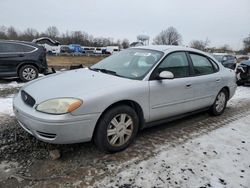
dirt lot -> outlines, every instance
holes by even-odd
[[[239,87],[237,91],[239,96],[229,102],[228,107],[223,115],[218,117],[211,117],[206,113],[202,113],[170,123],[161,125],[141,131],[138,136],[135,143],[126,150],[122,152],[114,154],[105,154],[98,151],[91,142],[87,143],[67,145],[54,145],[41,142],[36,139],[24,131],[18,124],[11,110],[11,99],[22,85],[14,82],[3,81],[0,84],[0,105],[5,106],[0,113],[0,187],[89,187],[150,187],[154,186],[159,187],[190,187],[181,182],[188,182],[189,178],[200,180],[191,187],[225,187],[230,186],[231,176],[237,176],[241,180],[234,181],[238,187],[250,187],[249,177],[250,167],[250,162],[246,160],[241,161],[236,157],[244,155],[248,157],[250,149],[250,139],[241,140],[233,147],[237,152],[231,156],[232,161],[235,161],[240,170],[236,167],[233,168],[234,174],[228,177],[225,171],[223,175],[212,177],[216,180],[209,178],[205,175],[197,173],[198,170],[216,174],[216,168],[213,166],[209,168],[209,162],[213,159],[219,159],[224,160],[223,149],[215,150],[212,143],[207,147],[201,147],[192,143],[195,139],[209,134],[212,139],[215,131],[227,127],[235,122],[240,121],[242,118],[250,115],[250,87]],[[140,164],[149,161],[163,152],[168,151],[174,159],[168,160],[168,157],[164,157],[160,164],[169,173],[161,176],[159,167],[152,172],[156,173],[155,177],[140,176],[141,171],[149,172]],[[192,150],[183,148],[188,141],[196,151],[202,155],[201,159],[196,154],[194,159],[188,156],[192,154]],[[152,185],[143,183],[148,179],[153,179]],[[60,152],[60,156],[57,160],[52,160],[52,156],[58,155]],[[194,163],[200,164],[199,169],[194,167]],[[130,169],[134,167],[139,168],[138,172]],[[181,154],[182,159],[174,157]],[[118,176],[122,172],[128,175]],[[228,162],[224,165],[236,164]],[[239,130],[234,128],[234,134]],[[233,139],[232,135],[228,135],[231,140]],[[190,179],[190,184],[195,181]],[[230,151],[224,155],[230,155]],[[153,164],[161,162],[157,160]],[[186,164],[185,170],[182,165]],[[217,182],[218,186],[212,183]],[[153,181],[154,177],[158,181]],[[190,174],[187,174],[186,169]],[[132,176],[127,176],[131,173]],[[176,149],[177,151],[171,152]]]
[[[69,56],[65,55],[59,56],[53,56],[47,55],[47,60],[48,64],[50,67],[54,67],[57,69],[63,68],[67,68],[71,65],[83,64],[85,66],[89,66],[94,64],[108,56]]]

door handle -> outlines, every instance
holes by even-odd
[[[186,84],[186,88],[191,88],[192,84]]]
[[[217,81],[215,82],[220,82],[222,80],[219,78],[215,80]]]

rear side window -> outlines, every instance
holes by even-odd
[[[30,52],[34,50],[35,48],[31,46],[23,45],[21,45],[22,47],[21,46],[22,52]]]
[[[211,74],[215,72],[214,69],[213,65],[211,63],[206,57],[196,54],[190,54],[191,59],[193,64],[194,73],[197,75],[202,75]]]
[[[34,50],[35,48],[31,46],[15,43],[0,43],[0,53],[17,53],[30,52]]]

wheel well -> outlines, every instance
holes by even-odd
[[[120,105],[125,105],[129,106],[134,109],[138,116],[139,120],[139,129],[143,127],[144,121],[144,115],[141,107],[137,102],[130,100],[122,100],[124,101],[119,101],[112,104],[103,111],[97,122],[94,130],[93,135],[95,134],[96,128],[99,122],[102,118],[105,113],[112,108],[113,108]]]
[[[39,67],[35,64],[30,62],[27,62],[23,63],[17,67],[17,73],[19,76],[19,72],[21,68],[22,67],[26,65],[31,65],[37,68],[37,69],[39,73]]]
[[[226,86],[224,87],[220,90],[225,90],[227,95],[226,98],[227,96],[227,100],[228,100],[230,96],[230,92],[228,87]]]

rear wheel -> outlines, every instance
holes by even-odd
[[[38,76],[38,71],[36,67],[32,65],[25,65],[23,66],[19,69],[19,73],[18,73],[21,80],[25,82],[26,82],[36,79]]]
[[[228,91],[227,93],[226,89],[222,89],[218,94],[213,105],[209,108],[211,109],[209,110],[211,115],[215,115],[216,116],[221,115],[224,111],[225,110],[228,98]]]
[[[103,115],[98,124],[95,133],[94,137],[94,141],[98,148],[103,151],[108,152],[117,152],[122,150],[128,147],[133,141],[136,136],[138,130],[139,122],[138,117],[134,109],[128,106],[122,105],[123,106],[118,106],[113,108],[109,110]]]

